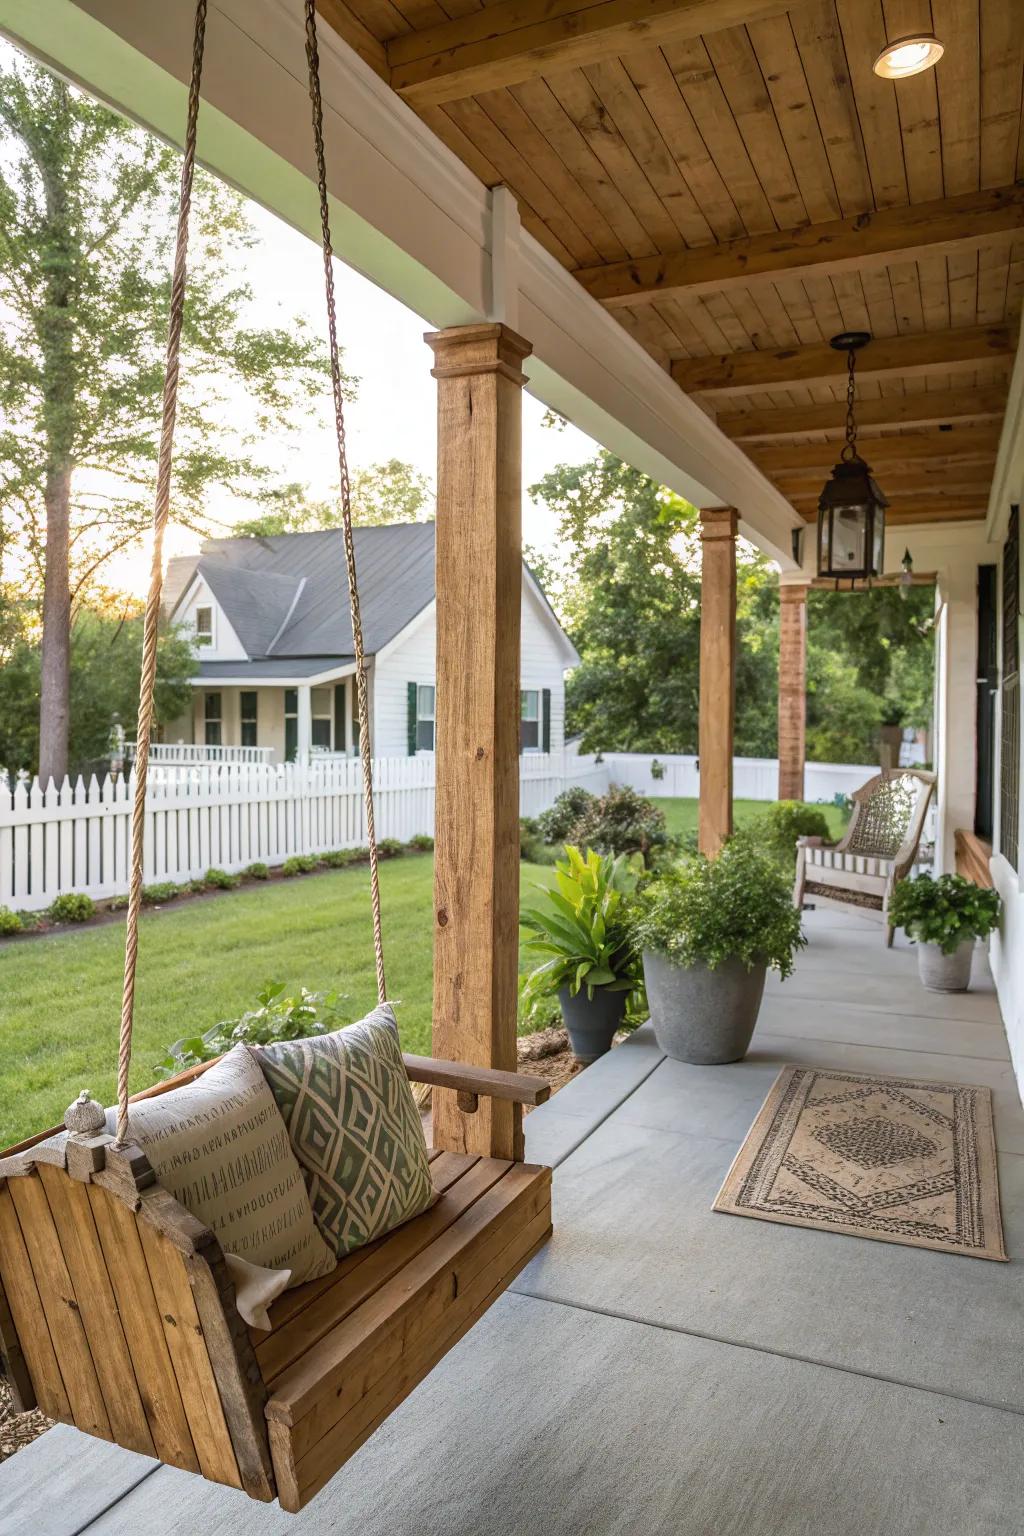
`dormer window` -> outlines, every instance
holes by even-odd
[[[211,646],[213,642],[213,611],[211,606],[200,606],[195,610],[195,642],[197,646]]]

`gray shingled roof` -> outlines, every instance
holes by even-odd
[[[207,581],[251,659],[317,658],[329,667],[331,660],[352,658],[353,645],[342,532],[338,529],[258,538],[246,537],[209,540],[198,560],[188,557],[194,571]],[[434,599],[434,524],[426,523],[356,528],[354,538],[366,654],[376,654]],[[178,573],[171,569],[169,579],[174,582]]]

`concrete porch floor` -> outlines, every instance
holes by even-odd
[[[904,945],[886,952],[877,926],[837,913],[807,913],[808,944],[789,983],[770,982],[748,1060],[723,1068],[690,1068],[661,1057],[649,1027],[583,1074],[526,1122],[528,1157],[555,1163],[555,1235],[511,1290],[301,1515],[291,1516],[58,1426],[0,1468],[0,1534],[10,1536],[169,1536],[357,1533],[361,1536],[795,1536],[1011,1536],[1024,1526],[1024,1288],[1024,1121],[984,955],[977,952],[973,990],[960,998],[929,995],[917,983],[915,954]],[[1010,1265],[711,1213],[711,1202],[779,1067],[789,1061],[990,1085],[993,1090],[1004,1224]]]

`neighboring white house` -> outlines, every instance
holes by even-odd
[[[353,754],[357,749],[353,640],[341,531],[327,530],[265,537],[239,537],[208,541],[199,555],[171,560],[167,575],[167,614],[193,632],[199,658],[191,716],[165,726],[165,742],[268,748],[271,761],[304,760],[318,752]],[[428,523],[359,528],[354,532],[371,713],[371,747],[375,757],[397,757],[434,749],[435,663],[434,524]],[[531,573],[524,564],[522,588],[521,739],[523,751],[559,752],[564,743],[564,676],[580,659]]]

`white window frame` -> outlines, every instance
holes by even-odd
[[[222,690],[210,690],[203,693],[203,744],[209,746],[222,746],[224,742],[224,696]],[[217,713],[214,717],[209,712],[209,702],[212,698],[217,700]],[[217,741],[209,741],[210,726],[216,726]]]
[[[310,695],[311,749],[316,752],[331,752],[335,751],[334,730],[334,698],[332,685],[311,687]],[[327,721],[328,728],[326,744],[316,742],[316,723]],[[318,711],[313,707],[316,694],[326,694],[328,699],[328,709]]]
[[[212,604],[197,605],[195,612],[194,642],[197,647],[213,647],[215,642],[215,627],[214,608]],[[205,629],[200,626],[200,615],[209,615],[209,628]]]
[[[542,752],[542,691],[538,688],[520,688],[520,754],[537,753]],[[525,745],[523,741],[523,727],[526,723],[536,726],[537,739],[535,745]],[[531,698],[535,701],[535,714],[529,716],[523,712],[526,701]]]
[[[436,684],[418,684],[416,703],[416,752],[434,752],[436,744]],[[420,736],[420,726],[429,726],[430,745],[421,745]],[[425,707],[424,694],[429,694],[429,712]]]

